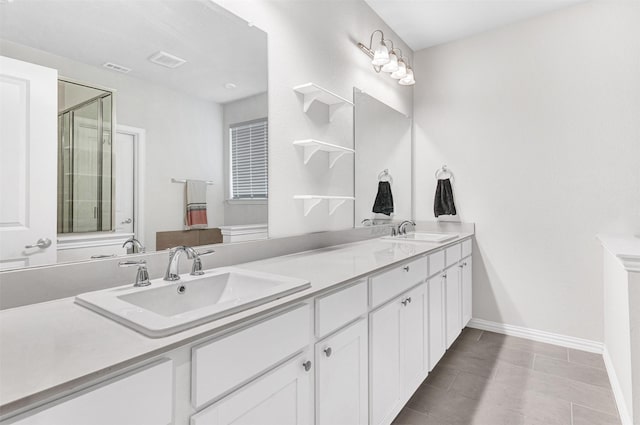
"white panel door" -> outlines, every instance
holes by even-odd
[[[427,301],[426,284],[423,284],[404,294],[402,302],[403,307],[400,318],[401,333],[401,345],[402,383],[404,398],[408,399],[415,391],[426,377],[428,373],[428,366],[427,362],[428,356],[427,350],[428,346],[427,335],[428,337],[428,319],[425,317],[427,309]]]
[[[462,327],[466,327],[472,317],[472,256],[461,260],[461,271],[462,293]]]
[[[44,67],[0,56],[0,269],[56,263],[57,165],[57,70]],[[37,244],[40,239],[40,246],[26,247]]]
[[[312,378],[313,366],[307,354],[301,354],[279,367],[245,386],[195,415],[191,419],[191,425],[312,425],[313,421],[313,382]],[[254,354],[260,356],[259,352]]]
[[[361,320],[321,342],[316,344],[316,410],[316,425],[368,425],[368,332],[366,318]]]
[[[134,167],[135,135],[130,133],[117,130],[114,146],[114,159],[115,197],[115,231],[118,233],[134,234]]]
[[[445,286],[446,314],[446,347],[449,348],[460,334],[462,326],[461,311],[461,300],[460,275],[458,266],[455,265],[445,270],[444,275]]]
[[[429,333],[429,370],[432,370],[444,354],[446,349],[445,342],[444,296],[444,279],[441,275],[437,275],[428,280],[427,284],[429,305],[428,311]]]
[[[395,299],[376,311],[370,314],[371,340],[370,347],[370,374],[371,382],[370,399],[371,425],[389,424],[400,409],[403,403],[402,398],[403,394],[401,384],[401,313],[402,305],[399,299]]]

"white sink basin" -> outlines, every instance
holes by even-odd
[[[153,280],[151,286],[136,288],[131,285],[77,295],[75,302],[136,330],[150,337],[163,337],[285,296],[310,287],[310,282],[300,279],[227,267],[211,270],[200,276],[183,275],[181,281],[167,282],[161,279]]]
[[[459,234],[441,233],[412,232],[405,235],[393,236],[387,236],[380,239],[390,241],[406,241],[417,242],[440,243],[445,242],[453,239],[459,236],[457,235]]]

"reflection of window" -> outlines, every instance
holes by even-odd
[[[231,199],[267,199],[267,145],[268,135],[267,122],[266,118],[250,122],[230,125],[230,154],[231,158],[230,175],[230,181]]]

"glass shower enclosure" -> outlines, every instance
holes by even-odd
[[[113,126],[114,92],[63,80],[59,80],[58,145],[58,208],[57,221],[59,234],[113,231],[113,169]]]

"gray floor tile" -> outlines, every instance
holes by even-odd
[[[605,370],[605,366],[604,361],[602,355],[573,349],[568,349],[569,362],[572,362]]]
[[[534,370],[567,378],[581,382],[598,386],[605,388],[610,389],[610,384],[608,376],[605,370],[563,360],[551,358],[543,356],[536,356],[534,363]]]
[[[525,387],[530,391],[589,407],[602,412],[617,415],[617,410],[612,391],[607,389],[562,377],[512,365],[501,363],[495,375],[495,381],[511,386],[513,388],[521,388]]]
[[[606,372],[602,368],[600,356],[541,343],[475,330],[465,329],[431,374],[422,384],[393,423],[399,425],[620,425],[617,410]]]
[[[428,376],[424,382],[424,384],[433,386],[442,390],[448,390],[453,382],[457,374],[457,370],[446,367],[447,366],[437,365],[434,369]]]
[[[504,335],[486,331],[481,334],[480,341],[497,344],[503,347],[532,352],[534,353],[565,360],[569,357],[566,348],[544,343],[529,340],[522,338]]]
[[[586,407],[574,404],[573,407],[573,425],[621,425],[620,419],[616,416],[609,415],[595,411]]]

